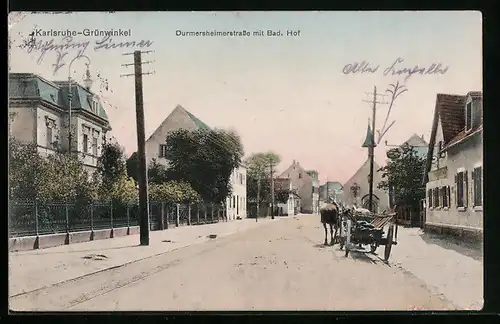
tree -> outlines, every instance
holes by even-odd
[[[279,155],[271,151],[269,152],[263,152],[255,153],[246,159],[247,169],[247,175],[250,181],[247,181],[250,188],[247,188],[247,195],[249,199],[255,199],[257,202],[257,214],[260,215],[260,206],[261,202],[266,201],[270,194],[270,183],[271,179],[270,168],[271,165],[275,166],[279,164],[281,160]]]
[[[148,183],[153,184],[160,184],[164,183],[168,181],[167,169],[164,165],[160,164],[156,158],[153,158],[148,167]]]
[[[126,166],[127,174],[131,177],[137,182],[138,180],[138,157],[137,152],[134,152],[126,161]]]
[[[127,174],[126,169],[126,163],[124,157],[124,152],[117,142],[107,142],[102,145],[101,155],[98,159],[96,172],[99,177],[101,181],[103,186],[111,185],[119,179],[124,173]]]
[[[407,144],[400,147],[398,155],[389,160],[388,164],[377,171],[382,172],[382,181],[378,184],[378,188],[387,191],[392,187],[396,205],[405,205],[412,208],[418,208],[420,201],[425,198],[425,187],[421,181],[425,166],[425,160],[417,154],[417,151]]]
[[[199,193],[203,200],[208,202],[219,203],[224,202],[231,192],[231,188],[230,177],[234,169],[240,165],[243,154],[243,146],[239,136],[234,132],[222,130],[200,130],[190,131],[182,129],[169,133],[166,139],[166,152],[169,163],[169,167],[167,171],[167,178],[174,181],[189,183],[194,190]]]
[[[158,184],[152,184],[149,188],[149,193],[151,201],[160,201],[170,203],[196,203],[201,201],[200,195],[186,182],[169,181],[164,183]]]

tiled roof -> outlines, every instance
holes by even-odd
[[[481,124],[471,129],[471,130],[467,132],[464,130],[458,133],[447,145],[442,148],[443,151],[463,140],[466,138],[475,134],[482,131],[483,127],[483,125]]]
[[[68,107],[68,81],[49,81],[35,74],[29,73],[9,73],[9,98],[18,98],[37,97],[45,101],[56,105],[66,110]],[[72,95],[71,107],[74,109],[83,109],[93,113],[90,104],[86,98],[92,93],[75,82],[72,86]],[[99,102],[99,111],[96,115],[108,121],[108,117],[103,107],[101,102]]]
[[[465,125],[465,119],[464,112],[465,102],[466,96],[459,95],[441,94],[437,94],[436,104],[436,108],[441,121],[444,143],[445,144],[449,143],[454,137],[464,129]]]
[[[194,115],[188,111],[184,108],[183,108],[199,129],[209,130],[211,128],[208,126],[198,118]]]

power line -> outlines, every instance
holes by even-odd
[[[144,63],[141,58],[141,53],[149,53],[153,51],[146,51],[144,52],[138,51],[131,53],[126,53],[122,55],[134,55],[134,64],[121,64],[126,67],[133,65],[134,67],[134,74],[129,74],[121,75],[121,77],[131,76],[135,76],[135,89],[136,111],[137,137],[138,148],[137,152],[138,158],[139,205],[140,237],[140,245],[149,245],[149,217],[148,194],[147,172],[145,143],[145,136],[143,94],[143,89],[142,76],[147,75],[154,74],[154,71],[145,73],[142,72],[142,66]]]

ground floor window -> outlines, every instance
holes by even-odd
[[[456,174],[455,178],[456,186],[456,206],[459,207],[466,207],[467,205],[467,198],[468,186],[467,171],[461,171]]]
[[[428,189],[427,192],[428,207],[431,208],[433,207],[432,194],[432,189]]]
[[[439,197],[439,189],[437,188],[433,188],[433,207],[438,208],[436,207],[441,207],[441,205]]]
[[[450,192],[450,187],[448,186],[444,186],[440,188],[440,198],[442,202],[442,207],[449,207],[450,203],[450,198],[449,200]]]
[[[472,173],[473,189],[473,206],[475,207],[482,206],[482,166],[474,168],[474,169]]]

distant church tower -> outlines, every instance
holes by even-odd
[[[368,159],[374,152],[374,147],[376,146],[373,135],[370,125],[370,120],[368,120],[367,134],[366,135],[364,143],[363,142],[362,147],[367,147],[368,149]]]

